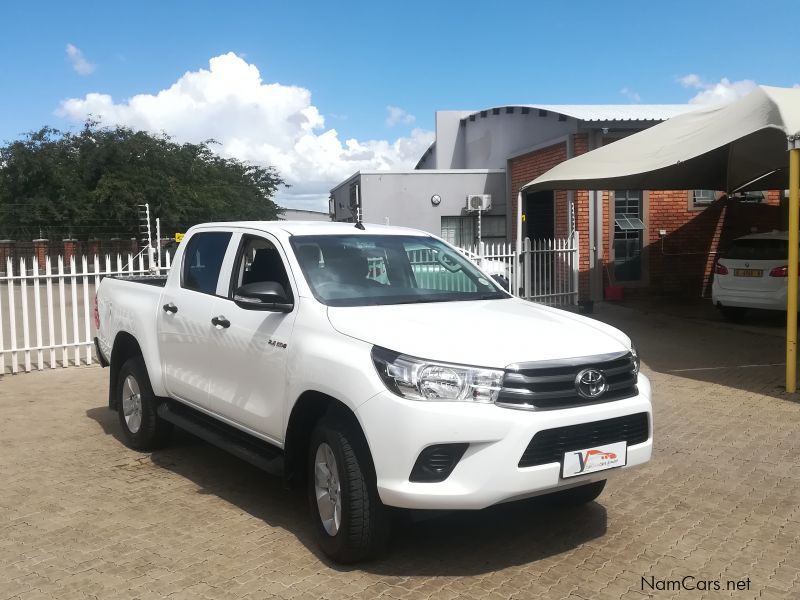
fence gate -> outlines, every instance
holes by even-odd
[[[531,240],[527,238],[523,242],[522,259],[521,296],[525,299],[551,305],[578,305],[579,245],[578,231],[565,238]]]
[[[483,270],[500,282],[511,294],[533,301],[556,306],[573,306],[578,304],[579,243],[578,232],[565,238],[544,239],[536,240],[525,239],[520,257],[510,244],[484,244],[482,248],[475,246],[459,249],[463,254],[481,266]]]

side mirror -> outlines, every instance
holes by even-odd
[[[293,309],[294,305],[287,297],[286,292],[281,284],[274,282],[254,282],[240,287],[234,292],[233,299],[236,305],[244,309],[251,310],[259,310],[277,312],[289,312]]]

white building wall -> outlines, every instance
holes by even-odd
[[[441,235],[441,217],[455,217],[468,215],[464,209],[467,194],[491,194],[493,206],[486,216],[506,216],[506,181],[505,170],[420,170],[400,172],[370,172],[358,173],[334,189],[331,194],[336,207],[336,221],[349,220],[352,216],[349,207],[351,185],[359,185],[363,211],[362,219],[364,223],[386,224],[410,227]],[[434,194],[442,198],[438,206],[434,206],[431,199]]]

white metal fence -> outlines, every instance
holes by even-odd
[[[512,294],[528,300],[559,306],[569,305],[573,306],[578,304],[579,242],[578,232],[564,238],[534,240],[524,239],[520,258],[511,244],[484,244],[482,249],[476,246],[459,249],[468,257],[481,266],[483,270],[497,279],[501,275],[504,287]]]
[[[161,256],[164,262],[160,266],[154,257],[152,263],[142,255],[91,257],[72,257],[65,263],[62,256],[53,261],[47,256],[42,270],[37,259],[7,260],[4,273],[0,272],[0,374],[89,364],[94,360],[93,351],[94,323],[93,312],[95,291],[102,277],[110,275],[135,275],[166,271],[170,264],[170,255],[165,252]]]
[[[165,272],[170,268],[171,256],[166,252],[154,251],[137,255],[98,256],[51,260],[47,257],[41,270],[37,258],[6,261],[4,274],[0,270],[0,374],[91,364],[95,360],[93,345],[95,330],[93,314],[95,290],[103,277],[113,275],[136,275]],[[490,244],[459,249],[463,254],[479,264],[511,293],[526,299],[553,305],[576,305],[578,298],[578,235],[562,239],[524,241],[520,257],[511,244]],[[437,261],[420,254],[411,257],[415,274],[422,279],[436,277],[440,286],[442,274]],[[451,289],[459,290],[464,283],[454,276]],[[376,273],[385,266],[375,264]]]
[[[460,248],[461,252],[481,267],[484,271],[490,275],[508,291],[515,295],[519,295],[515,290],[515,285],[519,264],[513,245],[504,243],[491,244],[483,243],[482,247],[477,245],[464,248]]]
[[[551,305],[578,305],[579,269],[579,256],[578,233],[574,232],[572,236],[565,238],[535,240],[525,239],[522,250],[523,275],[522,280],[522,298]]]

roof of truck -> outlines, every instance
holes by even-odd
[[[357,229],[353,223],[310,221],[249,221],[227,222],[204,223],[191,228],[218,228],[222,229],[239,227],[259,230],[267,232],[284,231],[292,235],[335,235],[350,234],[359,235],[363,234],[382,235],[431,235],[425,232],[410,228],[364,223],[364,230]]]

